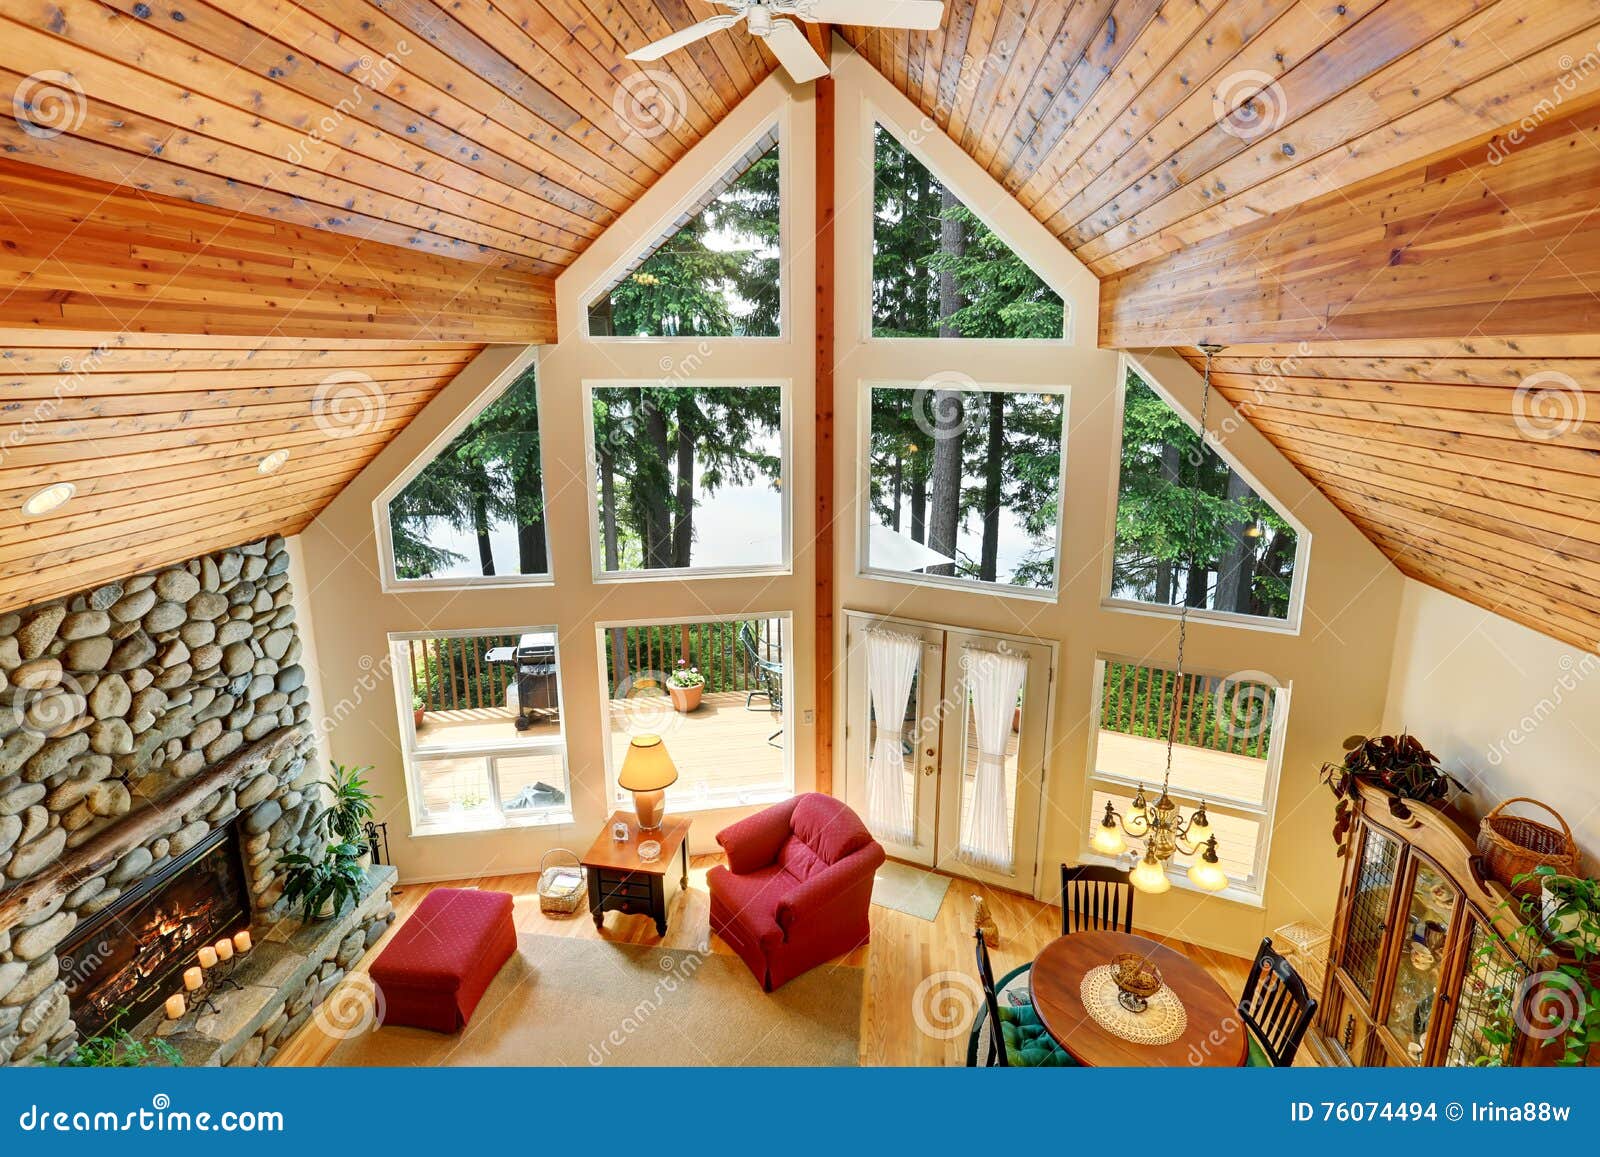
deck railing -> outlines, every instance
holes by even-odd
[[[608,629],[606,652],[608,685],[614,698],[653,688],[684,659],[706,676],[706,692],[733,691],[742,693],[764,688],[758,666],[740,637],[740,627],[749,622],[748,634],[762,660],[783,663],[782,620],[758,619]],[[492,647],[516,647],[519,637],[511,634],[448,638],[422,638],[407,640],[407,658],[413,692],[427,711],[505,708],[517,675],[514,662],[487,663],[485,656]]]
[[[1180,678],[1174,671],[1128,663],[1106,662],[1100,724],[1104,730],[1165,740],[1175,722],[1175,742],[1255,758],[1266,758],[1271,744],[1271,720],[1274,688],[1260,681],[1186,673]]]

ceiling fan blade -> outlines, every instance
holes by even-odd
[[[638,61],[654,61],[676,50],[723,29],[730,28],[745,18],[742,12],[711,17],[627,54],[628,59]]]
[[[828,75],[829,67],[810,45],[805,34],[796,23],[779,18],[773,21],[771,33],[765,38],[767,44],[791,78],[797,83],[804,83]]]
[[[830,0],[796,0],[792,8],[779,9],[810,22],[860,26],[928,30],[937,29],[943,16],[943,0]]]

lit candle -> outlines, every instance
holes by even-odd
[[[213,967],[218,963],[218,955],[216,949],[210,945],[203,945],[198,952],[198,958],[201,968],[206,969]]]
[[[177,1019],[184,1015],[186,1008],[185,996],[181,993],[175,993],[167,998],[165,1005],[165,1014],[168,1019]]]
[[[184,971],[183,978],[184,988],[189,991],[198,991],[203,985],[203,978],[202,969],[197,966],[191,966]]]
[[[230,960],[234,954],[234,947],[232,941],[227,938],[223,938],[214,945],[217,960],[223,962]]]
[[[242,930],[234,935],[233,940],[233,946],[237,952],[242,953],[249,951],[252,946],[251,933],[247,930]]]

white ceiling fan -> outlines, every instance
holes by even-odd
[[[799,25],[783,16],[810,23],[930,30],[938,26],[943,13],[943,0],[711,0],[733,12],[708,18],[626,55],[633,61],[652,61],[714,33],[747,21],[748,33],[763,39],[793,80],[800,83],[828,75],[829,67],[811,46]]]

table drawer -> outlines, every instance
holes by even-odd
[[[601,894],[607,896],[634,897],[648,900],[653,895],[650,877],[615,872],[599,871],[597,881]]]

